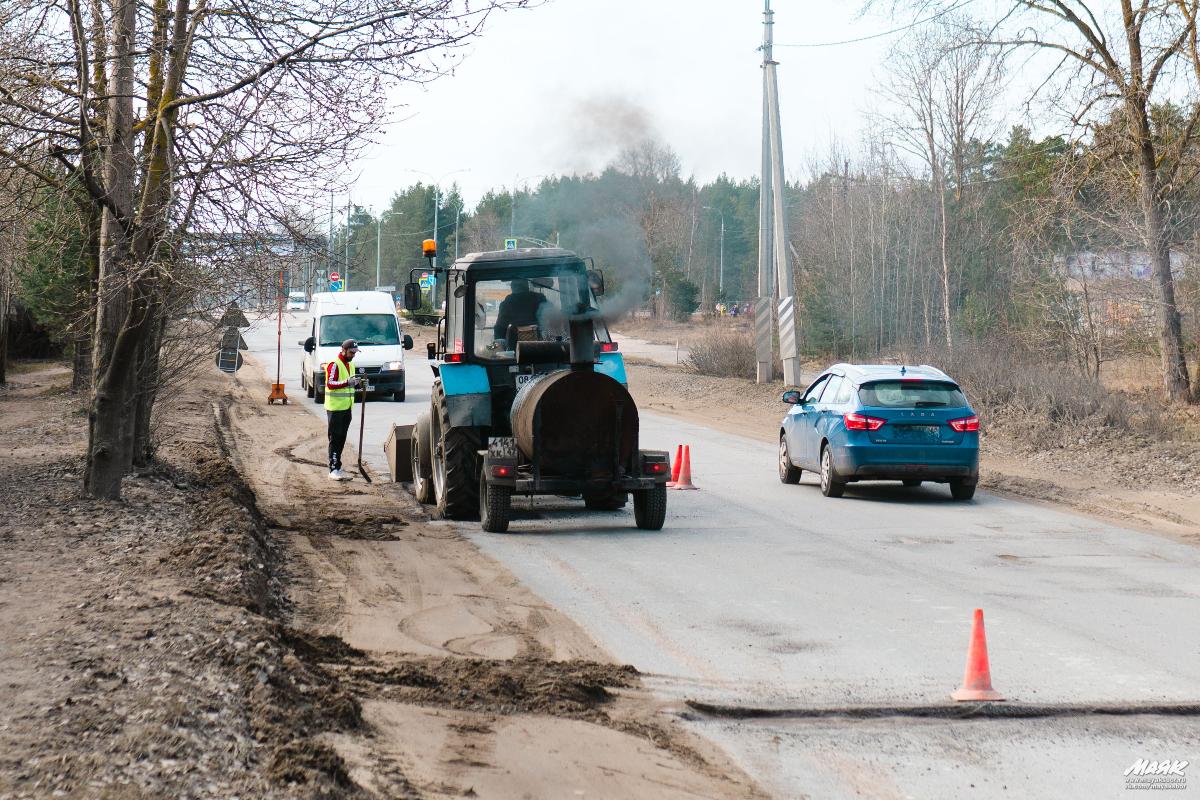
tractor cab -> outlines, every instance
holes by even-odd
[[[468,254],[437,274],[444,282],[447,299],[444,318],[438,322],[436,340],[427,345],[434,372],[440,377],[448,365],[472,365],[485,371],[495,417],[488,422],[495,433],[508,435],[507,411],[519,389],[536,376],[582,363],[625,383],[624,367],[596,300],[604,291],[604,277],[573,252],[558,248],[532,248]],[[419,287],[412,283],[406,290],[406,305],[420,305]]]

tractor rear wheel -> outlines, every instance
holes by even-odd
[[[430,419],[428,415],[421,415],[415,424],[410,448],[412,465],[413,489],[416,500],[423,504],[432,504],[436,500],[432,478],[430,427]]]
[[[628,497],[627,492],[604,491],[606,492],[584,492],[583,497],[586,508],[590,510],[613,511],[624,508],[627,503]]]
[[[482,446],[478,429],[473,427],[451,427],[445,393],[441,381],[436,381],[434,387],[431,414],[432,470],[438,517],[452,520],[469,520],[479,518],[479,478],[481,467],[478,452]]]
[[[502,533],[507,531],[509,526],[511,507],[511,489],[488,484],[486,476],[481,473],[479,489],[479,508],[481,527],[484,531]]]
[[[638,528],[648,530],[660,530],[665,522],[667,498],[666,488],[663,484],[652,489],[633,491],[635,521]]]

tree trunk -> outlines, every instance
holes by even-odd
[[[953,347],[951,321],[948,252],[948,231],[944,179],[939,171],[937,185],[940,202],[941,244],[940,248],[942,272],[941,280],[942,286],[942,307],[945,338],[947,350],[952,352]]]
[[[10,321],[11,298],[10,283],[10,273],[5,266],[0,265],[0,386],[5,385],[7,381],[8,345]]]
[[[104,188],[119,217],[107,206],[102,217],[96,326],[93,354],[94,395],[89,420],[89,445],[84,489],[95,498],[119,499],[121,478],[131,470],[134,379],[141,326],[145,325],[145,308],[137,309],[129,296],[128,277],[133,267],[132,242],[125,225],[132,225],[135,175],[133,124],[133,52],[136,24],[135,0],[121,0],[113,14],[111,97],[108,104],[108,147],[102,156]]]
[[[1143,129],[1144,136],[1139,151],[1139,199],[1144,217],[1146,242],[1151,258],[1153,277],[1158,303],[1160,357],[1165,398],[1171,401],[1185,401],[1189,399],[1189,376],[1184,352],[1180,313],[1177,306],[1170,260],[1170,234],[1165,223],[1157,179],[1156,156],[1147,121]]]
[[[141,343],[138,359],[137,380],[137,392],[133,430],[133,443],[132,462],[134,467],[143,468],[149,465],[153,457],[154,445],[152,433],[152,412],[160,382],[160,353],[165,324],[162,304],[155,302],[149,312],[148,333]]]

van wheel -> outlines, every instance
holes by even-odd
[[[902,482],[903,486],[913,488],[921,486],[923,480],[917,479],[904,479]]]
[[[315,403],[319,404],[323,404],[325,399],[325,390],[323,384],[317,384],[314,380],[314,395],[313,395]]]
[[[401,402],[401,403],[405,401],[405,390],[401,390],[399,391],[393,392],[393,398],[394,402]]]
[[[301,379],[305,389],[307,397],[312,398],[314,397],[315,393],[314,383],[308,380],[305,373],[302,372]]]

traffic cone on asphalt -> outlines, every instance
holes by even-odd
[[[666,484],[667,487],[673,487],[678,480],[682,463],[683,445],[678,445],[674,461],[672,467],[671,478]]]
[[[680,468],[678,477],[672,488],[676,490],[694,490],[699,488],[692,484],[691,472],[690,449],[690,445],[683,445],[683,453],[680,463]]]
[[[973,622],[962,686],[951,695],[953,700],[960,702],[979,701],[1001,701],[1005,698],[992,688],[982,609],[976,608],[974,612]]]

